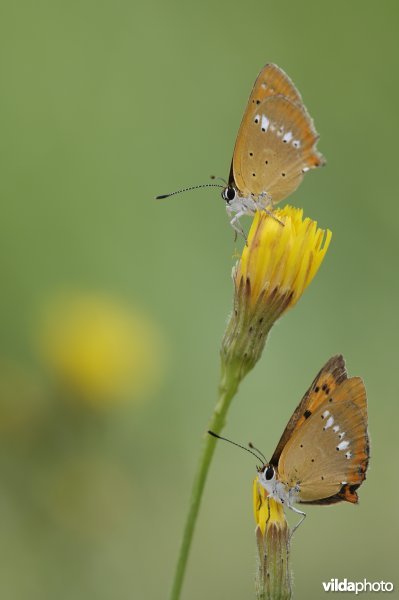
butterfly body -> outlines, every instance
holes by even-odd
[[[284,482],[277,478],[275,470],[270,464],[265,464],[259,474],[259,481],[266,490],[269,496],[277,501],[290,507],[298,501],[300,490],[299,482],[289,484],[288,482]],[[266,474],[272,472],[272,477],[268,479]]]
[[[255,215],[256,211],[261,210],[268,211],[272,206],[272,201],[271,196],[266,192],[262,192],[257,198],[251,195],[245,196],[240,195],[235,188],[227,188],[230,190],[234,189],[234,196],[231,200],[227,199],[222,193],[223,198],[227,200],[226,209],[229,216],[232,227],[241,233],[241,230],[237,227],[240,217],[244,215]]]
[[[245,214],[253,215],[255,211],[272,209],[274,205],[288,196],[298,187],[307,171],[325,164],[324,157],[315,149],[318,137],[311,118],[303,104],[301,96],[293,83],[282,69],[273,64],[267,64],[259,74],[249,99],[238,134],[234,150],[228,183],[222,192],[229,216],[236,214],[230,221],[235,229],[239,217]]]
[[[365,479],[369,458],[369,444],[367,428],[367,411],[366,392],[362,380],[358,377],[348,378],[342,356],[335,356],[327,362],[316,378],[293,414],[270,461],[258,470],[258,481],[271,497],[299,513],[305,515],[293,507],[294,503],[326,505],[344,501],[358,503],[357,489]]]

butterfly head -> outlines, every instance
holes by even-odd
[[[265,463],[262,467],[257,467],[259,475],[260,478],[265,481],[270,482],[274,479],[275,479],[276,474],[274,466],[270,464]]]
[[[223,189],[221,193],[222,197],[226,202],[228,204],[229,204],[235,200],[237,195],[237,191],[236,190],[233,186],[229,185]]]
[[[269,463],[265,463],[262,467],[258,469],[258,480],[262,487],[266,490],[268,494],[277,499],[281,501],[281,498],[285,498],[285,492],[281,489],[282,485],[278,479],[276,470],[274,466]]]

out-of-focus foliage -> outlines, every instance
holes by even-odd
[[[244,4],[235,0],[216,2],[56,2],[3,2],[0,12],[1,287],[0,306],[0,597],[12,600],[124,600],[128,598],[165,598],[171,580],[201,436],[215,402],[220,342],[232,301],[231,267],[243,241],[235,242],[217,189],[203,189],[157,202],[153,196],[207,180],[211,173],[227,176],[237,129],[253,82],[264,63],[272,60],[285,69],[297,85],[321,135],[319,149],[327,158],[327,167],[309,174],[289,201],[334,235],[317,277],[298,304],[274,329],[262,359],[244,382],[230,410],[226,435],[240,442],[254,441],[269,457],[297,402],[323,363],[336,352],[344,353],[350,374],[363,376],[369,395],[371,466],[357,506],[308,507],[308,517],[291,543],[296,597],[319,600],[323,582],[333,577],[395,581],[398,519],[394,506],[398,493],[397,309],[399,297],[397,231],[399,208],[397,189],[398,4],[390,0],[377,4],[370,0]],[[256,468],[247,454],[219,444],[205,494],[184,589],[184,599],[252,597],[255,548],[251,485]],[[387,504],[387,519],[375,518],[383,496]]]

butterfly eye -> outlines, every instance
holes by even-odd
[[[226,187],[223,191],[222,193],[222,197],[228,202],[230,202],[235,199],[236,193],[235,189],[230,187]]]
[[[269,480],[273,478],[274,474],[274,470],[273,466],[269,465],[265,471],[265,476],[266,480]]]

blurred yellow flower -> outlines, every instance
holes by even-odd
[[[105,405],[120,399],[129,398],[138,399],[151,393],[157,385],[162,368],[162,346],[159,333],[153,322],[132,308],[122,306],[107,296],[90,293],[75,293],[61,295],[51,302],[47,308],[39,335],[39,351],[45,363],[62,385],[79,397],[96,406]]]

